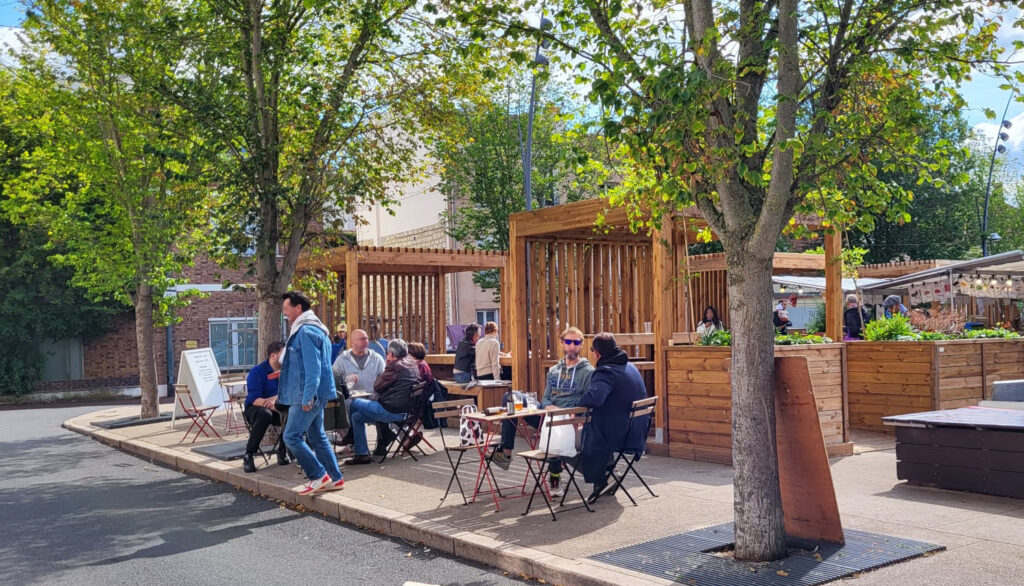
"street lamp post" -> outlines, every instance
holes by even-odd
[[[988,244],[989,240],[996,241],[1000,240],[1000,236],[995,233],[990,235],[987,228],[990,196],[992,180],[996,155],[1006,152],[1006,146],[1002,143],[1008,141],[1009,136],[1004,129],[1008,129],[1012,127],[1012,123],[1006,119],[1007,112],[1014,96],[1012,91],[1004,110],[1001,125],[997,133],[993,150],[991,157],[990,166],[983,209],[980,219],[981,244],[983,257],[988,255]]]
[[[528,113],[527,135],[523,151],[523,162],[525,209],[529,212],[532,208],[532,150],[533,128],[536,106],[536,75],[534,71],[531,75],[531,94]],[[550,40],[545,38],[538,43],[533,62],[534,66],[545,66],[549,64],[549,60],[541,53],[541,49],[550,47]],[[540,29],[543,32],[551,29],[553,25],[552,21],[541,16]]]

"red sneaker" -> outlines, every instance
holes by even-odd
[[[332,484],[330,477],[327,473],[323,477],[317,480],[312,480],[302,487],[297,490],[298,494],[301,496],[308,496],[324,490],[328,486]]]
[[[340,478],[339,480],[332,482],[328,482],[322,490],[326,492],[329,491],[333,491],[342,490],[344,485],[344,478]]]

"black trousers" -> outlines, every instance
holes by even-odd
[[[257,452],[268,427],[273,424],[280,426],[282,422],[280,413],[266,408],[251,404],[245,409],[244,416],[250,425],[250,433],[246,449],[246,454],[254,454]]]

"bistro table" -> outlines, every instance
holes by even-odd
[[[485,431],[484,440],[476,444],[480,459],[471,502],[475,502],[478,496],[491,494],[496,510],[500,512],[500,501],[527,496],[525,489],[529,476],[529,471],[525,472],[522,484],[517,487],[504,487],[496,486],[497,480],[489,469],[490,465],[487,451],[493,440],[496,432],[499,436],[503,421],[512,421],[516,426],[517,434],[525,440],[531,450],[536,449],[539,439],[541,424],[538,424],[535,431],[530,432],[530,426],[525,423],[525,418],[535,416],[541,417],[541,423],[546,413],[545,409],[530,409],[525,408],[517,410],[513,415],[504,410],[494,414],[487,414],[484,410],[463,415],[467,420],[479,423]],[[513,490],[517,488],[520,491],[516,494],[503,494],[502,490]],[[485,478],[490,488],[485,491],[481,490]],[[546,482],[544,488],[548,490]]]

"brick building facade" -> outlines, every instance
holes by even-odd
[[[257,296],[250,286],[245,290],[222,289],[222,283],[246,284],[243,271],[222,269],[208,259],[202,259],[184,272],[190,283],[187,288],[198,288],[208,295],[204,298],[193,299],[190,305],[177,311],[182,320],[169,329],[173,347],[172,364],[175,378],[181,351],[190,348],[215,347],[224,370],[246,370],[251,364],[249,357],[255,355],[255,323]],[[81,341],[81,377],[70,380],[46,380],[37,385],[37,391],[48,393],[85,390],[122,390],[130,394],[138,391],[139,377],[134,312],[130,310],[113,318],[110,331],[98,337]],[[166,385],[168,370],[167,349],[168,328],[159,327],[154,330],[154,347],[158,384]],[[251,342],[246,343],[245,337],[251,333]],[[224,344],[225,333],[229,344]]]

